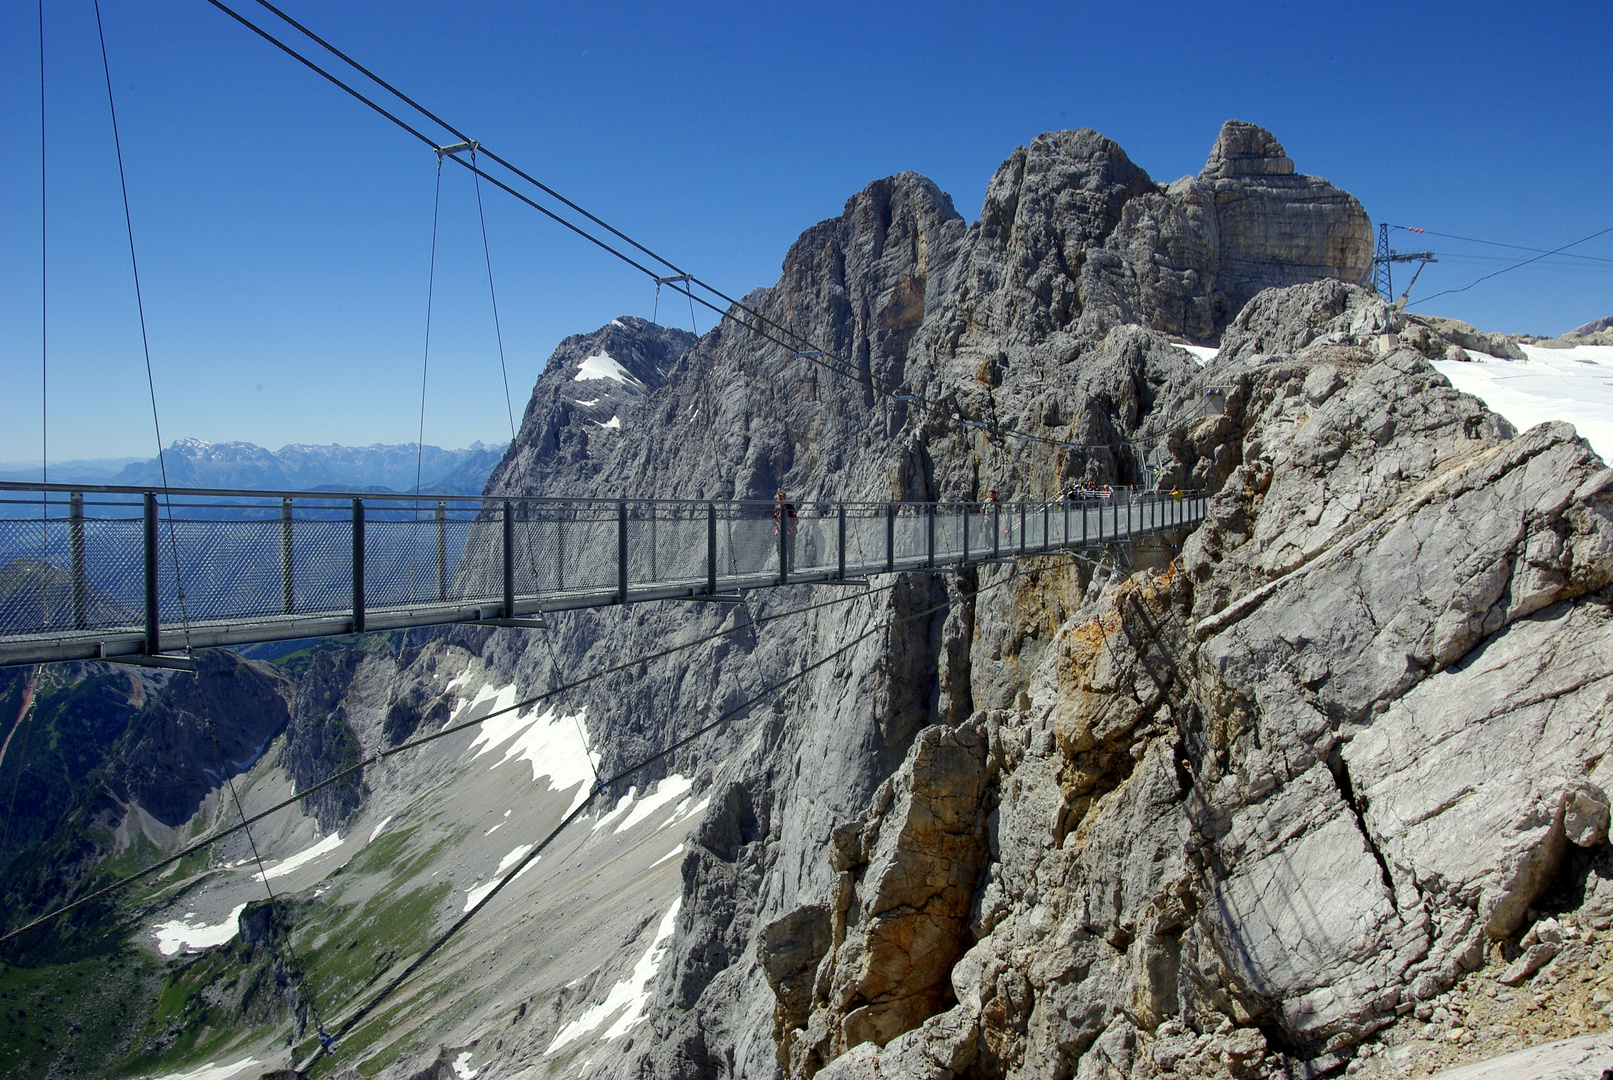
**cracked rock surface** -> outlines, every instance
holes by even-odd
[[[954,1001],[907,1028],[822,1061],[813,1036],[851,1019],[829,999],[778,1043],[792,1076],[1239,1076],[1381,1069],[1425,1004],[1460,993],[1465,980],[1516,988],[1563,964],[1564,932],[1542,909],[1589,927],[1605,902],[1595,868],[1607,859],[1608,775],[1603,759],[1613,732],[1613,474],[1566,425],[1546,424],[1519,435],[1435,375],[1417,351],[1376,342],[1396,314],[1360,290],[1321,282],[1259,296],[1238,320],[1266,335],[1259,347],[1232,347],[1205,373],[1229,386],[1229,408],[1172,440],[1176,466],[1219,487],[1208,521],[1167,569],[1141,569],[1072,610],[1030,670],[972,653],[974,696],[1012,704],[978,711],[957,729],[986,736],[990,811],[969,947],[950,970]],[[1004,589],[1019,610],[1035,611],[1039,587],[1028,581]],[[876,828],[886,810],[876,799],[859,828]],[[1452,1049],[1474,1043],[1453,1026]]]

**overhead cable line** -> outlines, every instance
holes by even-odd
[[[45,52],[43,10],[43,0],[37,0],[38,24],[39,90],[40,199],[41,367],[41,484],[48,484],[48,238],[46,91]],[[41,580],[42,607],[48,618],[49,604],[49,491],[42,493],[41,518],[42,535]]]
[[[1392,227],[1407,231],[1461,241],[1542,254],[1553,254],[1551,250],[1468,237],[1408,226],[1398,225]],[[1613,264],[1613,258],[1602,257],[1571,253],[1566,257],[1592,262]]]
[[[145,316],[129,198],[103,21],[98,0],[93,2],[116,155],[146,372],[163,487],[175,585],[184,630],[186,656],[194,656],[191,640],[191,628],[165,459],[147,325]],[[213,744],[226,783],[271,905],[276,899],[266,874],[261,853],[248,825],[247,817],[200,685],[200,672],[196,676],[199,712]],[[297,980],[318,1026],[317,1002],[299,977],[295,958],[287,941],[286,948],[291,960],[291,977]],[[271,931],[270,948],[278,951]]]
[[[1443,290],[1422,298],[1417,302],[1421,305],[1441,296],[1463,292],[1487,280],[1534,263],[1553,255],[1561,254],[1570,248],[1613,232],[1613,224],[1595,232],[1554,249],[1544,251],[1532,257],[1483,275],[1463,285]]]
[[[683,747],[722,727],[756,705],[838,658],[877,633],[888,631],[952,606],[951,598],[918,612],[883,622],[865,631],[845,644],[795,672],[769,685],[708,723],[601,782],[591,789],[587,797],[540,840],[483,896],[384,987],[342,1023],[300,1068],[293,1066],[299,1076],[304,1076],[324,1056],[333,1052],[331,1044],[342,1038],[400,987],[534,861],[570,825],[585,813],[601,792],[647,768]],[[1011,582],[1020,572],[1017,566],[1001,580],[974,592],[969,600]]]
[[[543,701],[613,674],[749,629],[782,619],[853,601],[863,596],[885,592],[896,587],[895,583],[750,620],[690,641],[632,658],[518,701],[475,718],[381,751],[233,825],[202,839],[175,853],[0,935],[0,945],[125,888],[262,820],[333,784],[337,783],[387,759],[454,734],[474,728],[494,718],[529,708]]]
[[[407,106],[464,143],[476,145],[480,153],[645,256],[674,271],[673,275],[659,275],[640,261],[458,155],[447,155],[464,167],[647,276],[682,293],[715,313],[719,321],[730,321],[808,361],[899,402],[911,403],[951,424],[965,420],[955,409],[902,390],[901,384],[859,370],[853,362],[815,344],[810,339],[718,289],[608,223],[468,136],[267,0],[257,3]],[[389,109],[219,0],[206,1],[279,49],[438,152],[444,148]],[[973,421],[976,427],[1061,449],[1071,444],[1045,436],[997,430],[996,426]],[[729,305],[726,309],[693,292],[696,285]],[[734,315],[735,308],[747,317]]]

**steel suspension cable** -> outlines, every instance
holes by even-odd
[[[26,717],[19,717],[17,722],[19,726],[26,722],[23,733],[23,741],[17,761],[17,769],[8,805],[4,829],[0,834],[0,860],[3,860],[7,846],[23,770],[26,764],[26,755],[37,706],[38,682],[44,665],[35,665],[32,677],[25,690],[28,697],[26,704]],[[6,749],[17,732],[14,727],[6,741]]]
[[[862,596],[888,591],[896,586],[891,584],[747,621],[686,642],[632,658],[471,719],[378,752],[229,827],[208,836],[179,851],[0,935],[0,945],[131,885],[258,822],[330,786],[397,755],[478,726],[494,718],[531,707],[543,701],[608,676],[768,623],[855,600]]]
[[[889,631],[952,606],[951,598],[917,612],[885,621],[862,632],[852,640],[763,689],[706,724],[626,768],[592,788],[586,798],[543,837],[483,896],[372,998],[350,1015],[331,1035],[332,1042],[339,1040],[403,985],[416,972],[518,876],[606,790],[725,725],[763,701],[833,661],[881,631]],[[323,1043],[301,1067],[292,1066],[299,1076],[305,1076],[321,1058],[333,1052],[330,1044]],[[1017,566],[1008,576],[964,598],[970,600],[1009,583],[1019,574]],[[872,610],[868,622],[876,620]]]
[[[162,439],[153,368],[132,224],[132,218],[103,22],[98,0],[93,0],[115,148],[147,378],[158,449],[159,466],[163,481],[165,506],[177,596],[180,607],[188,656],[194,656],[185,590]],[[261,853],[250,830],[246,814],[206,702],[198,670],[195,675],[200,714],[214,746],[225,780],[271,904],[275,897],[264,867]],[[317,1021],[317,1004],[305,985],[299,984]],[[292,954],[291,977],[297,978],[297,967]]]
[[[418,518],[423,462],[423,434],[427,395],[427,381],[429,366],[429,353],[434,295],[435,256],[437,244],[440,203],[442,154],[437,161],[428,278],[428,291],[425,322],[419,421],[417,440],[417,469],[415,511]]]
[[[46,85],[43,0],[37,0],[39,73],[40,199],[41,367],[41,483],[48,484],[48,239]],[[42,625],[49,625],[49,521],[50,493],[45,490],[42,494],[41,517],[41,583]]]
[[[487,272],[489,291],[498,349],[512,445],[517,435],[513,419],[513,408],[508,376],[507,366],[490,257],[490,247],[481,192],[479,171],[472,171],[479,219],[484,248],[484,260]],[[475,160],[476,151],[474,147],[470,152],[473,165]]]
[[[995,424],[967,421],[948,407],[917,394],[901,394],[901,384],[860,371],[856,365],[743,302],[732,297],[648,248],[487,148],[479,147],[480,153],[653,260],[673,269],[686,283],[681,289],[675,281],[667,284],[714,312],[720,321],[729,320],[815,364],[892,398],[901,398],[947,422],[995,430]],[[218,0],[206,1],[370,108],[435,149],[441,149],[432,139],[345,81]],[[267,0],[255,1],[424,117],[464,142],[471,142],[467,135],[392,85]],[[624,252],[457,155],[450,155],[456,162],[644,274],[665,283],[666,279]],[[1054,438],[1016,432],[1004,432],[1016,439],[1061,448],[1070,445]],[[695,284],[729,305],[724,309],[692,291]],[[749,318],[733,315],[734,308]]]

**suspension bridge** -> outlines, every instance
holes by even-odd
[[[394,495],[4,483],[0,493],[0,665],[87,659],[190,668],[194,649],[449,624],[541,627],[543,613],[656,601],[739,602],[748,590],[799,584],[863,586],[871,574],[943,570],[1054,552],[1100,552],[1109,546],[1188,531],[1205,517],[1204,495],[1118,491],[1107,497],[1012,503],[808,502],[784,511],[774,502]]]

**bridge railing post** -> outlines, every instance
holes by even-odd
[[[775,502],[774,511],[776,525],[778,569],[777,583],[781,586],[787,584],[789,571],[788,560],[788,532],[789,524],[785,501]]]
[[[1070,513],[1071,509],[1070,500],[1065,500],[1063,507],[1063,530],[1061,546],[1068,547],[1070,543]],[[1083,530],[1085,526],[1085,515],[1083,509]]]
[[[554,508],[555,532],[555,584],[554,588],[556,592],[562,591],[566,588],[564,530],[564,524],[567,508],[564,504]],[[625,540],[622,545],[625,549]]]
[[[1000,556],[1001,527],[1000,523],[1001,511],[1000,505],[993,499],[992,504],[992,553],[994,560]]]
[[[287,497],[281,499],[280,520],[280,548],[281,610],[284,615],[292,615],[295,611],[294,574],[293,503],[291,498]]]
[[[962,554],[960,560],[960,565],[967,565],[970,561],[970,540],[969,533],[970,515],[969,511],[970,507],[968,502],[963,502],[962,507],[961,531],[962,535]]]
[[[895,504],[888,501],[885,506],[885,528],[886,550],[885,571],[889,573],[894,572],[894,540]]]
[[[352,503],[352,618],[354,633],[362,633],[365,629],[365,515],[362,498],[353,498]]]
[[[618,582],[617,599],[619,604],[626,605],[628,596],[628,506],[626,500],[620,500],[618,504],[617,552],[618,560]]]
[[[707,595],[714,595],[717,590],[717,514],[715,502],[707,502],[707,578],[706,591]]]
[[[1019,539],[1018,550],[1021,555],[1026,554],[1027,540],[1026,532],[1027,526],[1027,507],[1025,501],[1021,500],[1019,504]]]
[[[1044,501],[1043,508],[1043,530],[1042,543],[1041,547],[1043,552],[1050,550],[1051,503],[1052,502]]]
[[[437,590],[436,594],[438,602],[446,602],[447,588],[446,502],[439,499],[435,511],[435,561]]]
[[[936,529],[937,503],[926,503],[926,566],[931,569],[935,568],[936,544]]]
[[[143,497],[144,591],[145,615],[145,649],[148,654],[160,653],[160,619],[158,585],[158,546],[157,505],[154,493],[146,492]]]
[[[837,547],[837,580],[844,580],[846,576],[847,520],[845,503],[838,503],[838,519],[837,526],[838,530]]]
[[[82,492],[72,492],[70,496],[69,547],[71,582],[71,604],[72,624],[75,629],[86,629],[87,617],[85,563],[85,530]]]
[[[502,510],[502,536],[503,618],[513,619],[515,615],[514,544],[514,508],[512,500],[504,500]]]

